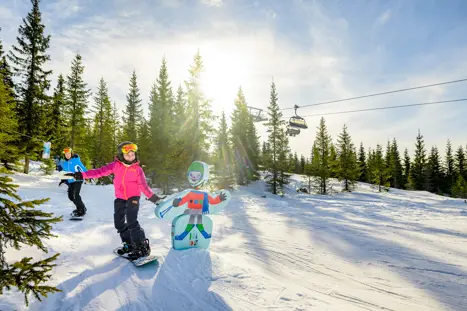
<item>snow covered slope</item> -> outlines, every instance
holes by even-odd
[[[153,217],[153,205],[142,199],[140,221],[152,244],[152,253],[161,256],[161,265],[137,268],[125,260],[114,256],[111,250],[121,242],[113,226],[113,186],[84,185],[81,194],[89,212],[83,222],[63,221],[54,227],[58,237],[46,241],[51,253],[43,255],[34,248],[25,248],[19,252],[8,250],[7,259],[12,260],[28,255],[45,257],[60,252],[52,283],[64,291],[50,296],[41,303],[33,299],[29,308],[25,307],[20,293],[8,292],[0,297],[0,310],[120,310],[346,310],[467,310],[467,219],[465,202],[427,193],[392,190],[388,193],[377,193],[368,185],[362,183],[355,192],[324,196],[301,194],[288,190],[283,198],[267,194],[267,198],[262,198],[264,183],[258,182],[233,192],[233,199],[221,215],[212,215],[214,224],[213,239],[209,250],[196,249],[177,251],[170,248],[170,223]],[[58,177],[16,174],[12,177],[21,185],[19,193],[24,200],[51,197],[44,210],[67,216],[74,207],[67,197],[66,186],[58,187]]]

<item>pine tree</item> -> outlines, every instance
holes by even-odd
[[[25,157],[24,173],[29,173],[29,158],[41,150],[41,144],[42,134],[45,126],[44,107],[49,98],[46,92],[50,86],[50,81],[48,77],[53,71],[43,69],[51,57],[46,53],[49,47],[50,35],[46,36],[44,33],[45,27],[42,23],[41,13],[39,7],[39,0],[31,0],[32,5],[32,9],[19,27],[18,45],[12,47],[13,51],[10,51],[9,58],[13,65],[13,69],[16,75],[19,76],[19,83],[15,85],[17,92],[18,98],[16,110],[18,120],[19,130],[23,135],[21,140]]]
[[[453,197],[458,198],[462,198],[467,199],[467,183],[463,177],[462,175],[458,175],[456,182],[452,187],[451,192]]]
[[[360,173],[358,179],[358,181],[362,182],[366,182],[367,180],[367,168],[365,152],[364,147],[362,142],[361,142],[359,150],[358,159],[358,165]]]
[[[250,139],[254,139],[248,132],[249,123],[251,118],[249,114],[245,97],[241,88],[238,88],[237,96],[234,102],[235,108],[232,114],[231,119],[232,127],[231,125],[232,148],[235,158],[235,173],[238,184],[243,185],[247,184],[250,180],[248,177],[248,167],[251,162],[250,156],[252,152],[249,152]]]
[[[318,127],[317,131],[315,144],[313,152],[312,164],[311,164],[314,176],[317,176],[317,181],[319,188],[319,194],[327,194],[328,190],[328,180],[331,175],[331,151],[332,141],[331,137],[328,133],[324,118],[321,118],[319,127]]]
[[[130,87],[129,92],[126,96],[127,102],[126,109],[122,118],[123,122],[123,139],[126,141],[130,141],[136,144],[138,143],[138,139],[137,134],[140,127],[143,116],[142,113],[142,108],[139,90],[137,83],[137,79],[135,71],[133,70],[129,85]]]
[[[216,182],[218,188],[222,189],[226,189],[231,188],[235,181],[233,156],[231,148],[229,142],[230,141],[228,128],[225,114],[226,113],[222,112],[219,128],[217,132],[218,134],[216,138],[215,144],[216,148],[215,147],[214,165],[217,179]]]
[[[428,191],[433,192],[440,194],[441,193],[442,179],[443,179],[441,166],[439,154],[437,147],[433,145],[428,161],[427,169],[428,173],[427,179],[428,181],[428,185],[427,187]]]
[[[279,186],[282,191],[284,186],[284,185],[289,183],[290,174],[288,174],[290,167],[287,157],[290,152],[288,136],[287,136],[285,128],[281,127],[279,130],[279,133],[277,143],[277,147],[279,151],[278,156],[278,161],[277,166],[279,173]]]
[[[410,178],[411,186],[414,190],[426,190],[425,187],[426,183],[425,181],[426,157],[426,153],[424,145],[423,137],[419,130],[415,147],[415,152],[414,161],[411,168],[411,174]]]
[[[410,188],[409,181],[411,169],[411,162],[407,148],[405,148],[404,153],[404,159],[403,172],[401,184],[403,188],[404,189],[408,189]]]
[[[187,126],[191,135],[190,155],[192,156],[192,161],[196,160],[209,161],[210,139],[214,133],[212,123],[215,119],[211,107],[210,101],[205,99],[204,95],[201,90],[200,83],[201,76],[204,70],[204,67],[199,50],[194,57],[194,64],[190,66],[189,72],[190,76],[188,81],[185,82],[188,100],[187,119]]]
[[[46,132],[46,139],[51,142],[51,152],[54,151],[57,153],[67,145],[68,141],[68,133],[64,117],[64,111],[66,107],[65,81],[61,73],[58,77],[57,84],[56,89],[55,87],[51,104],[49,108],[48,115],[48,126]]]
[[[71,66],[71,72],[69,76],[67,76],[66,89],[66,96],[67,106],[64,112],[69,127],[70,133],[69,147],[73,148],[73,149],[82,147],[85,148],[84,139],[85,133],[88,128],[86,128],[86,122],[85,115],[88,105],[88,99],[91,94],[91,90],[87,88],[87,83],[85,83],[83,79],[84,67],[81,56],[78,52],[73,60]]]
[[[11,94],[0,78],[0,159],[3,164],[7,169],[12,169],[7,163],[15,163],[17,159],[18,150],[15,143],[18,139],[18,135],[16,134],[18,126],[16,115],[14,111],[14,102],[12,99]]]
[[[258,165],[260,153],[260,149],[259,136],[257,132],[256,128],[254,124],[253,118],[249,113],[248,115],[247,122],[247,126],[246,130],[248,163],[249,175],[249,180],[257,180],[259,176],[258,169]]]
[[[404,184],[403,183],[404,181],[402,176],[403,174],[403,170],[401,162],[400,156],[396,139],[394,138],[392,143],[390,147],[390,166],[391,182],[391,186],[395,188],[403,188]]]
[[[14,91],[15,86],[13,80],[13,74],[11,69],[8,63],[6,54],[4,54],[2,42],[0,39],[0,81],[1,79],[12,103],[15,101],[15,89]],[[0,26],[0,30],[1,32],[1,28]]]
[[[383,157],[383,150],[381,145],[377,143],[376,151],[373,151],[372,155],[371,164],[371,172],[372,180],[374,184],[378,185],[378,190],[380,193],[383,187],[390,187],[389,180],[390,177],[389,172],[389,168],[387,167],[385,159]]]
[[[292,162],[293,160],[292,169],[293,169],[292,172],[296,174],[302,174],[302,173],[298,156],[297,152],[296,151],[293,155]]]
[[[342,133],[339,135],[338,140],[337,148],[338,160],[339,165],[338,168],[338,178],[340,181],[344,180],[344,191],[349,191],[354,187],[355,183],[358,179],[360,172],[357,162],[357,159],[354,145],[348,132],[347,131],[347,126],[344,124]]]
[[[150,131],[149,122],[143,117],[141,122],[141,126],[140,126],[138,135],[139,139],[138,146],[138,158],[142,165],[147,166],[151,157],[152,152],[153,153],[154,149],[154,145],[152,144],[152,140],[150,135]]]
[[[339,168],[339,163],[336,149],[334,144],[331,140],[329,148],[330,152],[329,160],[330,170],[330,177],[333,178],[338,178]]]
[[[455,159],[455,169],[458,176],[460,175],[461,176],[465,179],[467,178],[467,174],[465,156],[464,151],[462,146],[459,146],[459,147],[456,152]]]
[[[304,174],[305,172],[306,160],[305,156],[301,155],[300,162],[300,174]]]
[[[270,99],[270,103],[268,107],[268,111],[269,119],[265,125],[267,126],[269,134],[268,139],[270,150],[266,165],[266,169],[269,171],[268,182],[271,188],[273,194],[278,194],[278,190],[280,189],[280,172],[279,157],[282,151],[280,148],[281,130],[285,123],[282,119],[282,113],[278,104],[278,96],[275,85],[273,80],[271,84]]]
[[[111,126],[113,130],[112,141],[112,146],[115,146],[115,149],[123,140],[123,129],[121,123],[121,119],[118,111],[116,102],[114,100],[111,118]],[[147,137],[150,138],[150,136]]]
[[[52,263],[56,260],[59,254],[31,263],[32,257],[24,257],[20,261],[13,263],[9,263],[5,257],[5,248],[9,245],[19,251],[23,245],[34,246],[47,253],[47,249],[43,243],[43,239],[47,239],[55,236],[50,232],[53,224],[62,220],[62,217],[53,217],[53,213],[46,213],[35,208],[38,206],[50,200],[48,198],[29,201],[22,201],[20,197],[16,194],[16,189],[19,185],[12,184],[12,179],[7,176],[0,176],[0,193],[2,193],[0,200],[0,263],[1,267],[0,274],[0,296],[4,289],[11,290],[11,287],[15,287],[24,294],[24,298],[27,306],[29,303],[28,296],[31,292],[37,299],[41,300],[41,296],[47,297],[47,293],[59,292],[60,290],[52,286],[42,285],[53,276],[49,273],[56,265]]]
[[[445,164],[446,172],[443,190],[448,193],[451,193],[452,185],[454,185],[455,177],[455,165],[453,156],[452,152],[452,148],[450,140],[448,138],[446,149],[446,153]]]
[[[114,134],[112,125],[113,123],[112,117],[113,111],[111,102],[109,98],[107,86],[103,78],[101,78],[98,87],[94,100],[95,102],[93,107],[94,114],[95,112],[93,131],[94,139],[91,141],[94,142],[92,152],[92,163],[93,167],[100,167],[112,161],[113,157],[113,153],[109,153],[109,150],[115,150],[115,146],[112,145],[113,136]],[[104,183],[106,183],[110,180],[103,179]]]

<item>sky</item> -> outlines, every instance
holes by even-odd
[[[267,1],[233,0],[114,0],[49,0],[40,3],[46,33],[51,35],[49,68],[53,70],[51,93],[59,74],[68,75],[72,59],[79,51],[85,64],[84,80],[94,93],[101,76],[107,83],[111,99],[122,110],[125,106],[131,74],[135,70],[146,116],[151,85],[157,79],[163,56],[167,61],[169,76],[174,90],[187,79],[194,56],[199,49],[204,64],[203,89],[217,115],[224,111],[230,117],[239,86],[243,89],[248,105],[267,110],[272,80],[276,85],[279,106],[283,109],[284,121],[294,114],[293,107],[418,86],[467,78],[467,2],[463,0],[439,1],[430,0],[416,1],[336,1],[275,0]],[[467,145],[466,125],[467,101],[444,104],[324,116],[330,134],[335,142],[345,123],[355,143],[374,148],[378,142],[385,147],[388,140],[397,139],[401,154],[406,147],[412,156],[418,130],[423,134],[427,150],[436,144],[443,155],[448,137],[455,148]],[[467,98],[467,81],[413,91],[297,109],[297,114],[303,116],[342,111]],[[7,51],[15,43],[19,26],[31,7],[30,0],[2,0],[0,4],[0,36]],[[309,128],[296,137],[289,137],[292,151],[309,157],[320,116],[305,117]],[[257,128],[262,140],[267,138],[266,128],[258,123]]]

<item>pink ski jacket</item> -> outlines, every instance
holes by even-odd
[[[114,177],[113,181],[116,198],[127,200],[131,197],[136,196],[140,196],[142,191],[148,199],[154,194],[147,184],[144,172],[137,162],[127,166],[115,158],[115,161],[100,168],[89,170],[85,172],[82,172],[84,178],[97,178],[109,175],[113,173]]]

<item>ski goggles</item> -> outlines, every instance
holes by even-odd
[[[63,148],[63,153],[71,153],[72,152],[72,148],[65,148],[64,150]]]
[[[122,147],[121,149],[124,154],[126,154],[130,152],[130,151],[137,152],[138,149],[136,144],[127,144],[123,146]]]

